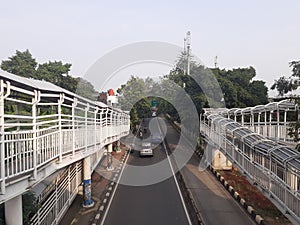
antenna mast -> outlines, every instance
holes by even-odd
[[[215,56],[215,58],[214,62],[215,68],[218,68],[218,56]]]
[[[190,49],[191,43],[191,33],[189,30],[186,35],[186,39],[185,37],[186,41],[187,55],[187,75],[190,75],[190,57],[191,47]]]
[[[184,38],[184,44],[183,59],[183,71],[184,73],[182,74],[186,75],[186,67],[187,67],[185,63],[187,60],[187,55],[186,42],[186,38]]]

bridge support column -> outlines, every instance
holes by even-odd
[[[83,207],[87,208],[95,206],[94,205],[94,201],[92,200],[91,189],[91,162],[90,155],[83,160],[83,197],[84,198],[83,203]]]
[[[215,169],[226,170],[231,170],[232,168],[232,164],[220,150],[213,148],[212,149],[213,156],[212,161],[212,165]]]
[[[120,144],[120,140],[118,140],[116,144],[116,149],[114,150],[118,153],[121,152]]]
[[[113,170],[112,163],[112,154],[113,146],[112,144],[108,144],[107,147],[107,170]]]
[[[19,195],[5,202],[5,217],[6,225],[17,225],[15,224],[21,225],[23,224],[23,220],[22,203],[22,195]]]

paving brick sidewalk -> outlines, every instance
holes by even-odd
[[[120,153],[113,152],[113,166],[115,169],[111,171],[107,171],[106,168],[107,164],[106,160],[106,156],[101,160],[99,164],[96,168],[92,175],[92,197],[95,203],[94,207],[88,208],[83,208],[82,206],[83,200],[82,191],[81,189],[71,205],[68,211],[63,218],[59,224],[62,225],[86,225],[91,224],[94,219],[98,209],[100,205],[104,198],[105,191],[107,190],[115,171],[120,161],[121,157],[123,157],[127,149],[122,149]]]

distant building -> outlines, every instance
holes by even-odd
[[[110,96],[114,96],[115,94],[114,95],[114,90],[113,89],[109,89],[108,94]]]
[[[108,95],[107,98],[107,105],[115,107],[117,107],[118,103],[118,96],[114,96],[116,95],[112,96]]]
[[[116,95],[115,94],[113,89],[109,89],[108,92],[103,92],[99,93],[97,100],[98,101],[102,102],[108,105],[108,106],[117,107],[118,107],[118,96]]]
[[[108,96],[107,92],[103,92],[99,93],[97,100],[98,101],[103,102],[101,103],[107,104],[107,96]]]

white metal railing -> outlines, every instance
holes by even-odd
[[[215,109],[211,108],[205,108],[204,111],[209,114],[216,113],[225,117],[230,118],[253,131],[253,132],[258,133],[267,138],[271,139],[275,141],[286,142],[291,145],[294,141],[288,134],[288,132],[291,127],[290,125],[296,121],[294,121],[297,117],[297,112],[299,109],[298,105],[295,101],[295,99],[285,99],[278,102],[272,102],[265,105],[258,105],[253,107],[241,108],[224,109],[224,108]]]
[[[27,184],[33,185],[35,181],[43,179],[41,171],[50,164],[59,163],[66,166],[71,163],[70,157],[77,157],[78,160],[92,154],[105,145],[111,143],[128,134],[130,123],[130,118],[128,114],[118,109],[111,108],[102,103],[89,100],[68,91],[45,82],[37,81],[30,79],[23,78],[19,81],[17,76],[0,73],[0,166],[0,202],[6,201],[6,190],[14,184],[24,179],[27,180]],[[13,191],[9,191],[8,193],[12,196]],[[23,187],[25,192],[27,187]]]
[[[244,123],[244,126],[248,128],[252,131],[272,140],[276,141],[291,142],[291,143],[294,142],[293,138],[291,138],[288,134],[289,129],[291,128],[289,124],[291,123],[282,123],[272,122],[268,122],[266,123],[251,123],[253,124],[248,123]]]
[[[283,161],[278,161],[275,157],[276,154],[272,154],[272,149],[268,149],[269,152],[263,154],[254,148],[255,143],[248,144],[244,142],[244,140],[238,138],[224,126],[218,126],[218,123],[215,123],[211,120],[206,118],[200,121],[200,131],[207,141],[223,152],[223,154],[249,178],[254,183],[258,185],[276,205],[284,213],[288,212],[297,223],[300,223],[300,176],[299,171],[300,163],[298,159],[300,156],[295,153],[291,150],[293,156]],[[278,145],[274,150],[281,148],[282,146]],[[294,158],[293,164],[288,163]],[[275,142],[272,143],[276,146]]]
[[[39,208],[37,212],[31,219],[30,224],[33,225],[43,224],[48,225],[57,224],[61,220],[63,216],[67,211],[73,200],[76,196],[78,192],[78,188],[82,182],[82,160],[69,166],[63,171],[57,177],[52,184],[50,184],[46,190],[39,196]]]
[[[82,185],[82,179],[83,169],[82,160],[74,163],[70,165],[60,172],[48,187],[41,193],[37,197],[37,203],[39,206],[38,210],[35,214],[31,219],[30,224],[33,225],[51,225],[58,224],[68,210],[74,199],[78,193],[80,185]],[[92,172],[101,160],[105,149],[105,148],[103,148],[96,152],[91,155],[91,166]]]

